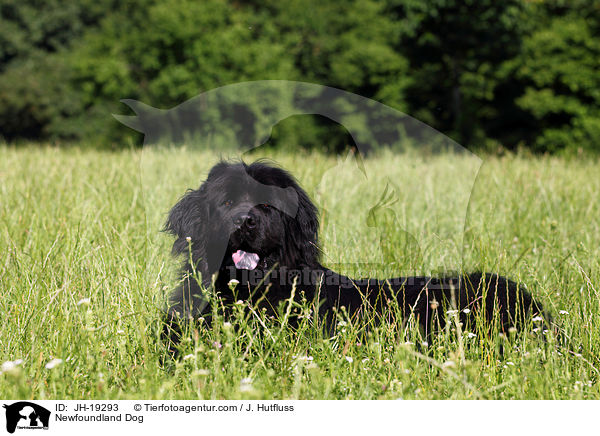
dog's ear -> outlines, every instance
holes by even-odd
[[[312,202],[304,190],[298,186],[294,186],[297,192],[298,206],[297,212],[295,217],[288,217],[289,221],[289,230],[286,234],[286,239],[284,242],[284,251],[281,259],[285,259],[288,266],[302,266],[317,267],[319,263],[319,257],[318,234],[319,227],[318,212],[316,207]]]
[[[208,221],[208,212],[204,185],[197,190],[188,190],[185,194],[170,211],[166,222],[164,226],[163,231],[173,234],[177,237],[172,250],[173,254],[180,254],[188,252],[188,246],[190,242],[194,245],[198,244],[203,245],[206,233],[204,227]],[[187,238],[191,238],[189,242]]]

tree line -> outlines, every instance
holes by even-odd
[[[287,1],[265,0],[127,0],[0,0],[0,137],[8,141],[35,140],[86,141],[99,145],[123,146],[134,133],[109,115],[128,111],[118,101],[130,97],[160,108],[169,108],[212,88],[243,81],[273,79],[305,81],[335,87],[377,100],[421,120],[469,148],[490,150],[528,148],[535,152],[600,151],[600,0],[291,0]],[[296,117],[283,123],[277,136],[282,143],[298,142],[305,146],[337,147],[344,132],[319,117]]]

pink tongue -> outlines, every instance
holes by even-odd
[[[257,265],[259,260],[259,256],[254,253],[248,253],[239,249],[238,251],[232,254],[232,258],[237,269],[242,269],[251,270],[255,269]]]

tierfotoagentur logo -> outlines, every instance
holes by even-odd
[[[6,417],[6,430],[10,433],[14,433],[16,429],[23,429],[30,430],[41,429],[48,430],[51,412],[43,407],[31,402],[21,401],[23,402],[17,402],[10,405],[4,405]]]
[[[131,99],[122,100],[136,115],[113,115],[122,123],[144,134],[144,152],[141,159],[142,187],[148,223],[153,229],[162,227],[166,210],[176,197],[164,198],[167,191],[156,187],[173,186],[174,172],[165,172],[159,163],[167,160],[178,170],[174,177],[187,180],[179,185],[181,190],[199,186],[217,156],[225,160],[256,160],[264,150],[268,158],[268,143],[282,121],[295,116],[318,116],[343,127],[349,136],[347,147],[322,168],[307,190],[323,217],[318,235],[321,241],[352,240],[359,237],[376,242],[367,254],[362,250],[333,250],[322,255],[330,265],[340,265],[350,273],[355,269],[393,269],[392,274],[409,276],[420,270],[440,271],[461,270],[463,238],[470,197],[482,160],[459,144],[419,120],[374,100],[331,87],[295,81],[268,80],[232,84],[202,93],[170,109],[159,109]],[[293,218],[298,212],[298,199],[292,190],[262,184],[247,175],[238,179],[236,194],[251,193],[255,202],[239,212],[240,216],[246,216],[251,209],[265,203]],[[226,255],[233,229],[226,229],[218,234],[211,234],[198,274],[207,288]],[[373,172],[364,157],[372,151],[390,149],[410,163],[403,171]],[[232,258],[239,270],[254,269],[261,260],[256,253],[240,250]],[[427,210],[427,221],[437,224],[435,231],[415,217],[415,211]],[[447,165],[439,156],[458,156],[459,164]],[[354,228],[343,217],[355,217]],[[251,282],[262,279],[248,273]],[[331,192],[343,193],[332,198]],[[319,278],[314,273],[311,282]],[[341,213],[328,213],[335,209]]]

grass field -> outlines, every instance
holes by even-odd
[[[336,336],[324,337],[308,318],[293,332],[283,319],[265,321],[260,315],[217,321],[212,331],[191,332],[184,345],[183,360],[163,362],[164,350],[158,336],[166,294],[176,283],[177,261],[170,256],[170,237],[159,232],[166,213],[186,188],[198,186],[217,157],[207,152],[136,151],[106,152],[31,146],[19,148],[0,147],[0,364],[0,398],[223,399],[575,399],[600,398],[600,201],[600,164],[594,160],[547,157],[485,157],[473,190],[471,185],[479,164],[468,156],[448,155],[424,157],[380,153],[365,159],[366,180],[353,169],[337,170],[347,163],[315,153],[277,154],[270,156],[294,174],[322,209],[322,242],[326,263],[355,276],[437,272],[463,268],[500,272],[524,284],[546,307],[571,343],[571,350],[555,346],[551,334],[545,344],[526,333],[479,338],[462,331],[445,330],[429,347],[416,346],[418,331],[395,323],[372,324],[364,337],[362,327],[340,319]],[[382,204],[374,227],[368,213],[375,204]],[[386,188],[396,202],[380,200]]]

